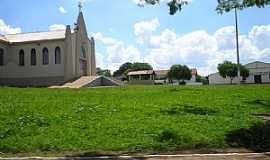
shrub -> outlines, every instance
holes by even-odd
[[[178,137],[176,133],[171,129],[166,129],[162,131],[158,136],[158,141],[161,142],[169,142],[176,141]]]
[[[181,81],[180,80],[179,85],[186,85],[186,82],[185,81]]]

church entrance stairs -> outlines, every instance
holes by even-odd
[[[102,76],[85,76],[81,77],[72,81],[68,82],[61,86],[53,86],[49,88],[81,88],[92,87],[109,86],[120,86],[124,85],[120,82],[115,80],[108,77]]]

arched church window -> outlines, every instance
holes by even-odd
[[[60,47],[56,47],[55,50],[55,64],[61,64],[61,51]]]
[[[84,46],[82,44],[81,49],[81,56],[82,58],[86,58],[86,50]]]
[[[37,57],[36,59],[36,49],[32,48],[34,49],[31,49],[31,58],[30,56],[31,65],[34,66],[37,64],[36,61]]]
[[[43,65],[48,65],[49,63],[49,52],[47,48],[43,48],[42,54],[43,60]]]
[[[1,47],[0,49],[0,66],[3,66],[4,64],[4,51]]]
[[[25,61],[24,50],[20,50],[19,53],[19,64],[20,66],[24,66],[25,65]]]

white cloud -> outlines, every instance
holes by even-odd
[[[249,34],[249,38],[253,40],[256,46],[261,49],[269,48],[270,42],[269,44],[270,40],[270,25],[262,25],[260,26],[254,26],[250,32]]]
[[[156,18],[149,21],[138,22],[134,26],[134,32],[138,42],[144,42],[140,49],[134,45],[126,45],[123,41],[116,39],[103,36],[101,33],[95,33],[94,36],[98,43],[105,48],[103,56],[99,56],[99,64],[105,68],[109,68],[113,71],[117,69],[122,64],[129,61],[133,62],[138,61],[142,61],[150,63],[155,69],[167,69],[174,64],[185,64],[191,67],[197,67],[199,74],[206,75],[217,71],[217,65],[225,60],[236,62],[235,35],[235,30],[234,26],[227,26],[220,28],[215,32],[211,34],[204,30],[199,30],[180,35],[169,29],[165,29],[158,33],[154,32],[159,28],[159,22]],[[244,64],[257,60],[269,62],[270,60],[270,27],[266,25],[261,26],[254,26],[252,30],[248,33],[239,35],[239,42],[241,63]]]
[[[66,26],[62,24],[52,24],[54,25],[49,26],[49,30],[51,31],[60,30],[65,30],[66,28]]]
[[[94,33],[93,36],[95,39],[95,40],[100,42],[105,47],[106,51],[105,56],[100,56],[98,57],[99,65],[109,69],[113,71],[117,70],[120,65],[124,63],[129,61],[132,62],[140,61],[141,60],[140,56],[141,56],[140,52],[137,48],[132,45],[125,45],[124,42],[121,41],[116,39],[110,38],[104,36],[100,33]],[[103,60],[103,62],[100,62],[101,57]]]
[[[198,68],[200,74],[207,75],[217,71],[217,64],[225,60],[236,61],[235,40],[235,30],[233,26],[227,26],[219,29],[212,35],[207,32],[203,30],[199,31],[196,31],[180,36],[168,29],[166,29],[159,35],[152,35],[150,39],[150,43],[149,54],[145,57],[145,61],[149,62],[156,68],[169,68],[173,64],[177,64],[177,63],[190,65],[188,66]],[[268,35],[268,30],[264,29],[260,29],[264,31],[260,32],[264,37],[266,48],[260,49],[260,47],[256,45],[255,41],[251,39],[246,35],[240,35],[239,38],[240,50],[241,62],[244,64],[255,60],[270,61],[270,35]]]
[[[62,6],[61,6],[58,8],[61,13],[66,14],[67,13],[66,9]]]
[[[9,25],[8,25],[3,21],[5,20],[0,19],[0,34],[12,34],[21,33],[22,29],[21,31],[21,28],[17,27],[14,28]]]
[[[137,42],[141,44],[143,44],[143,42],[147,40],[152,33],[160,26],[159,20],[156,18],[152,19],[154,20],[139,22],[134,25],[134,34],[138,37],[138,41]]]
[[[173,64],[186,64],[192,67],[201,67],[207,65],[207,60],[215,58],[215,54],[217,50],[217,43],[215,39],[205,31],[201,30],[186,34],[182,36],[179,36],[171,30],[167,29],[157,36],[152,36],[150,43],[151,48],[150,49],[149,54],[145,57],[145,61],[150,63],[156,68],[160,68],[164,69],[168,68]]]
[[[146,0],[132,0],[134,3],[140,6],[144,6],[146,4],[145,1]]]

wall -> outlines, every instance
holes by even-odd
[[[269,78],[270,71],[270,67],[265,66],[263,67],[253,68],[249,66],[246,67],[250,70],[250,76],[246,79],[245,83],[250,84],[255,83],[254,76],[257,75],[261,75],[262,77],[262,83],[270,83],[270,76]],[[216,73],[209,76],[209,83],[212,84],[230,84],[230,79],[228,78],[225,79],[218,74],[220,73]],[[239,83],[239,80],[236,78],[234,78],[233,81],[234,84]]]
[[[0,78],[30,78],[51,77],[63,77],[64,75],[64,56],[65,52],[64,48],[64,40],[59,40],[57,41],[49,41],[33,43],[16,44],[10,45],[9,49],[7,54],[9,55],[8,60],[8,61],[5,66],[0,67]],[[47,47],[49,51],[49,64],[47,65],[43,65],[42,62],[42,51],[44,47]],[[36,48],[37,60],[37,65],[35,66],[31,66],[30,61],[30,53],[32,48]],[[58,45],[61,49],[61,64],[55,64],[55,49]],[[25,58],[25,65],[23,66],[19,66],[19,52],[22,48],[24,50]]]
[[[64,82],[64,77],[44,77],[40,78],[0,78],[0,85],[3,86],[11,86],[24,87],[37,86],[44,87],[56,85],[62,85]]]
[[[155,83],[155,81],[153,80],[131,80],[127,83],[132,84],[136,84],[149,85],[154,85]]]
[[[102,76],[101,76],[97,78],[88,84],[89,85],[83,86],[86,87],[91,87],[106,86],[119,86],[119,84],[118,84],[109,78]]]
[[[217,73],[209,75],[209,84],[230,84],[230,78],[225,78],[221,77],[219,73]],[[234,78],[233,81],[234,84],[239,83],[239,82],[238,78]]]

